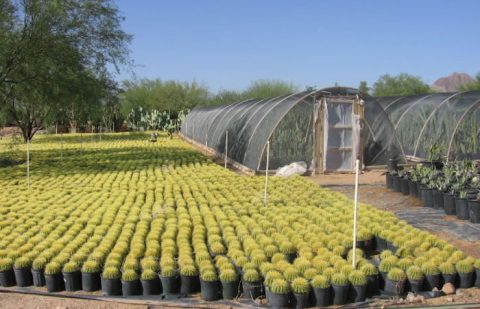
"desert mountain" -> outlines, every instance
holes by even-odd
[[[473,78],[469,75],[465,73],[458,73],[456,72],[446,77],[438,78],[440,79],[436,80],[432,86],[432,90],[433,89],[440,92],[448,92],[457,91],[460,86],[466,83],[474,81],[473,80]]]

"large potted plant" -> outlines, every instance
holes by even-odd
[[[185,264],[187,265],[182,265],[180,268],[180,279],[181,283],[180,292],[182,294],[192,294],[197,292],[200,290],[200,286],[199,275],[198,271],[194,264]]]
[[[162,267],[160,273],[160,277],[159,275],[161,282],[164,295],[165,294],[174,294],[179,292],[180,290],[180,278],[178,273],[173,266],[166,266]]]
[[[33,282],[34,286],[38,287],[45,286],[45,280],[44,269],[47,263],[47,259],[43,257],[37,257],[33,262],[31,272],[32,272]]]
[[[210,269],[206,269],[200,273],[201,296],[203,300],[210,301],[218,300],[220,297],[220,283],[217,275],[215,271]]]

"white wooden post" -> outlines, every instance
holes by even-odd
[[[63,133],[61,133],[61,160],[63,164],[63,151],[64,147],[63,138]]]
[[[28,190],[30,187],[30,157],[29,142],[29,138],[27,138],[27,143],[26,147],[27,153],[27,184]]]
[[[359,176],[359,170],[360,160],[357,159],[355,165],[355,172],[356,170],[355,179],[355,183],[354,204],[354,208],[353,229],[353,250],[352,265],[355,270],[356,266],[356,250],[357,228],[357,222],[358,202],[358,198]]]
[[[228,156],[228,131],[226,131],[225,140],[225,150],[224,157],[225,155],[224,160],[225,158],[224,166],[225,170],[227,168]]]
[[[268,140],[266,145],[267,147],[266,167],[265,176],[265,182],[264,199],[264,204],[267,205],[267,200],[268,184],[268,180],[269,164],[269,160],[270,144]]]

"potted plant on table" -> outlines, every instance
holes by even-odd
[[[141,295],[141,284],[139,280],[139,276],[135,270],[133,269],[127,269],[123,271],[121,278],[122,288],[122,292],[123,296],[128,296]]]
[[[192,294],[198,292],[200,289],[200,284],[198,270],[193,263],[189,264],[185,264],[180,267],[180,282],[181,280],[180,293],[183,294]]]
[[[201,296],[203,300],[210,301],[218,300],[220,297],[220,283],[217,275],[215,271],[211,269],[204,269],[200,274]]]

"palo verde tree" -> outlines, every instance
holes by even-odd
[[[382,76],[374,83],[372,91],[373,96],[377,97],[388,96],[402,96],[431,93],[430,86],[421,80],[421,78],[404,73],[402,73],[396,76],[392,76],[387,74]]]
[[[58,114],[59,110],[68,111],[72,105],[81,106],[92,103],[91,97],[99,93],[102,83],[94,84],[110,74],[108,66],[118,69],[129,62],[127,45],[132,38],[122,30],[120,25],[122,18],[112,0],[64,0],[60,1],[42,0],[0,0],[0,34],[2,43],[0,49],[0,110],[8,116],[22,131],[25,141],[32,138],[36,131],[42,126],[52,113]],[[88,87],[85,91],[85,83]]]

